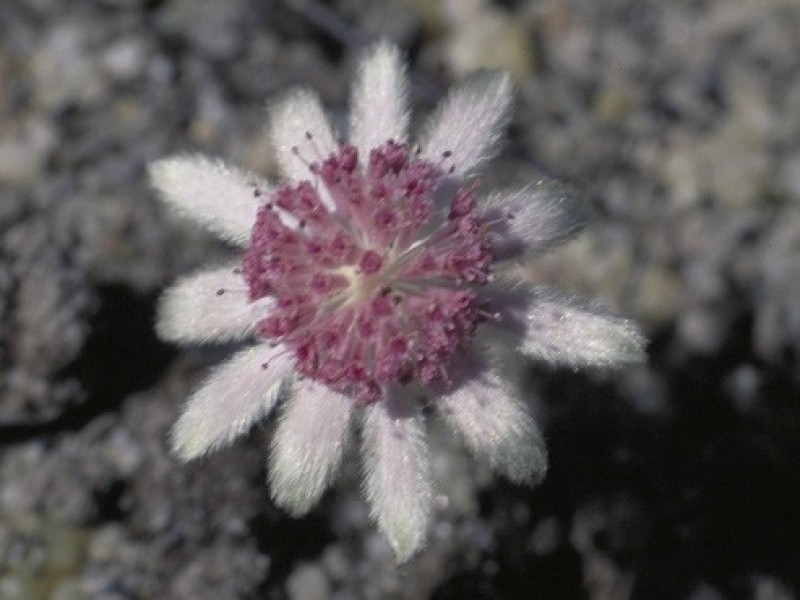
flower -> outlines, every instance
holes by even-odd
[[[186,461],[228,444],[283,402],[269,460],[269,481],[273,500],[293,515],[304,515],[320,498],[339,468],[356,415],[360,418],[366,492],[373,517],[403,562],[423,545],[431,518],[433,493],[421,398],[427,401],[475,453],[485,456],[494,469],[516,482],[535,482],[543,476],[547,462],[545,442],[507,372],[515,352],[555,364],[608,367],[642,360],[644,341],[634,325],[599,308],[517,280],[515,264],[572,236],[583,224],[581,203],[569,187],[550,181],[483,194],[473,174],[494,152],[509,115],[512,91],[508,75],[496,72],[477,75],[450,93],[428,123],[418,145],[408,143],[407,77],[398,49],[379,43],[364,56],[353,88],[349,142],[338,142],[316,96],[307,91],[293,91],[270,107],[271,135],[285,182],[277,184],[201,156],[180,156],[156,161],[150,168],[151,180],[165,202],[244,251],[240,262],[185,277],[163,295],[156,328],[164,339],[180,342],[221,342],[254,337],[259,341],[215,370],[189,399],[172,433],[173,450]]]

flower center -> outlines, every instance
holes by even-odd
[[[486,317],[473,286],[487,283],[493,255],[484,224],[476,214],[471,187],[461,187],[450,192],[449,211],[436,208],[450,183],[439,165],[420,159],[409,147],[391,140],[371,151],[366,165],[360,164],[356,147],[342,145],[337,152],[309,167],[314,180],[280,186],[258,212],[249,247],[242,262],[251,302],[268,295],[276,299],[272,312],[258,323],[257,333],[268,341],[281,344],[294,353],[298,372],[365,403],[381,399],[386,383],[447,381],[446,362],[473,337],[478,324]]]

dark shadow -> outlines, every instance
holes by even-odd
[[[800,472],[796,458],[800,453],[800,386],[790,364],[766,365],[752,352],[751,319],[746,315],[736,320],[725,346],[715,356],[672,357],[667,349],[676,348],[675,331],[667,331],[653,341],[649,354],[655,370],[664,374],[670,405],[668,415],[649,416],[638,412],[620,396],[612,382],[570,372],[536,369],[549,417],[547,436],[551,468],[543,484],[533,491],[501,483],[496,486],[480,511],[486,516],[509,513],[514,502],[528,504],[532,518],[554,515],[569,529],[577,509],[596,502],[608,522],[593,538],[594,546],[635,577],[632,599],[684,599],[701,580],[712,584],[731,597],[749,597],[751,583],[745,577],[757,573],[774,576],[800,590]],[[526,555],[521,537],[530,534],[530,524],[500,529],[497,579],[507,598],[531,598],[547,589],[569,598],[586,597],[586,592],[569,585],[567,577],[580,578],[580,558],[569,546],[543,558]],[[724,385],[728,375],[742,364],[754,365],[763,378],[759,401],[750,412],[738,412]]]
[[[266,598],[272,590],[283,588],[286,579],[300,563],[317,561],[324,548],[334,541],[335,537],[330,528],[330,516],[324,507],[329,503],[323,501],[312,512],[302,518],[294,519],[271,505],[250,521],[250,529],[257,542],[259,551],[270,557],[269,575],[259,588],[259,593]]]
[[[87,399],[54,419],[44,422],[0,427],[0,445],[18,443],[32,439],[51,436],[64,431],[77,431],[100,415],[117,410],[124,399],[133,393],[154,386],[178,352],[175,348],[160,341],[154,332],[155,295],[139,295],[125,286],[110,285],[99,289],[97,293],[99,308],[90,321],[90,332],[80,356],[55,375],[56,379],[75,379],[79,384]]]

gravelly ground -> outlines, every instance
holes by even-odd
[[[797,598],[800,582],[800,126],[800,7],[795,0],[570,0],[421,0],[309,2],[302,0],[3,0],[0,22],[0,591],[2,600],[241,599],[515,598],[691,600]],[[229,253],[197,228],[166,215],[144,180],[146,162],[179,150],[200,150],[272,175],[275,171],[262,130],[266,100],[288,86],[305,83],[319,91],[339,124],[344,122],[348,82],[360,47],[381,36],[407,47],[418,105],[428,110],[457,77],[480,66],[508,67],[516,77],[520,99],[506,154],[487,180],[528,179],[543,173],[567,179],[586,191],[595,219],[583,237],[540,261],[537,278],[605,301],[642,323],[651,341],[648,365],[611,376],[583,375],[531,366],[530,395],[548,436],[552,467],[545,483],[533,491],[493,480],[435,430],[436,471],[451,502],[441,509],[429,550],[398,571],[387,546],[369,524],[352,466],[317,510],[303,520],[290,520],[267,501],[262,453],[269,423],[238,445],[201,463],[183,466],[167,455],[165,439],[182,401],[206,368],[230,350],[178,349],[159,343],[151,329],[155,297],[177,275]]]

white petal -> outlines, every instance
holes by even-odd
[[[256,323],[267,315],[272,302],[271,298],[263,298],[251,303],[248,299],[248,287],[241,274],[235,271],[236,266],[230,266],[197,273],[179,279],[160,299],[157,314],[156,328],[159,336],[166,340],[181,342],[239,341],[253,332]]]
[[[271,493],[275,503],[296,516],[304,515],[319,499],[338,470],[348,436],[349,424],[354,405],[350,399],[308,379],[298,383],[291,399],[287,402],[271,446],[269,477]]]
[[[254,422],[266,416],[281,396],[284,386],[284,379],[292,373],[292,366],[283,349],[261,344],[235,355],[232,359],[215,369],[196,392],[190,397],[172,432],[172,449],[180,458],[187,460],[228,445],[236,438],[248,431]]]
[[[524,334],[518,349],[526,355],[552,363],[573,366],[613,367],[644,361],[646,341],[633,321],[610,315],[607,309],[596,303],[585,303],[572,298],[565,297],[551,290],[538,290],[524,317]]]
[[[398,48],[385,42],[374,47],[362,61],[353,87],[351,105],[350,143],[356,146],[363,161],[368,160],[370,150],[392,139],[401,142],[405,141],[409,117],[407,105],[408,83],[404,64]]]
[[[468,447],[476,454],[486,456],[491,467],[516,482],[534,483],[543,479],[547,466],[547,453],[544,441],[526,406],[507,391],[495,372],[478,368],[461,381],[457,381],[454,389],[435,399],[435,405],[450,426],[460,433]]]
[[[449,95],[434,115],[421,145],[423,157],[434,162],[442,161],[445,153],[453,153],[442,162],[444,168],[454,167],[454,174],[464,175],[474,170],[479,164],[493,156],[509,117],[512,97],[512,86],[510,76],[502,72],[484,72],[469,79]]]
[[[396,394],[367,408],[363,428],[363,448],[367,497],[371,507],[371,514],[387,537],[394,549],[398,562],[404,562],[423,545],[430,525],[433,495],[427,442],[422,414],[410,401]]]
[[[524,253],[541,251],[553,245],[567,240],[584,226],[586,217],[583,202],[580,196],[574,189],[559,182],[551,180],[542,180],[531,186],[497,191],[488,196],[483,204],[484,213],[487,221],[494,223],[490,230],[498,258],[514,257]]]
[[[338,150],[338,145],[317,95],[307,90],[294,90],[275,102],[270,109],[270,133],[280,167],[286,178],[295,181],[314,179],[309,169],[310,164],[324,159]]]
[[[269,193],[270,186],[262,179],[219,161],[200,156],[163,158],[149,165],[149,174],[153,185],[160,193],[162,199],[183,215],[192,218],[225,240],[241,245],[248,243],[260,203],[255,194],[256,189]]]

